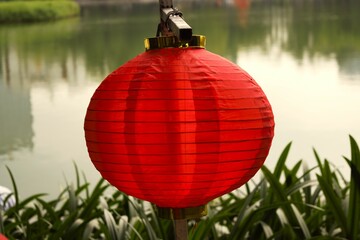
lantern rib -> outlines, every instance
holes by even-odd
[[[224,178],[221,179],[217,182],[224,181],[235,180],[239,180],[239,178],[238,176],[234,176],[236,177]],[[135,181],[132,181],[124,179],[114,178],[111,180],[121,182],[119,181],[126,183],[126,182],[130,183]],[[198,180],[194,183],[203,183],[212,182],[215,180],[213,179],[208,179],[206,180]],[[162,181],[157,182],[155,181],[150,181],[147,179],[146,179],[142,182],[145,183],[162,183]],[[183,183],[192,183],[195,182],[191,179],[188,181],[187,182],[185,178],[182,182]],[[169,179],[168,178],[167,183],[179,183],[179,181],[170,181],[173,179]],[[252,169],[245,169],[241,170],[241,172],[246,171],[252,170],[255,168],[250,168]],[[142,173],[137,173],[140,174]],[[251,175],[253,174],[248,174]]]
[[[266,120],[266,118],[251,118],[253,119],[247,118],[249,119],[230,119],[212,120],[206,120],[188,121],[176,121],[176,123],[208,123],[212,122],[213,123],[222,122],[220,123],[229,122],[246,122],[258,120]],[[126,124],[131,123],[167,123],[169,122],[161,121],[130,121],[112,120],[107,120],[109,121],[101,120],[96,120],[86,119],[86,121],[103,122],[121,122]],[[268,119],[271,119],[271,117],[268,117]]]
[[[260,152],[266,149],[265,146],[264,148],[260,148],[245,150],[244,149],[240,150],[224,150],[212,152],[189,152],[185,151],[180,153],[175,153],[169,154],[171,153],[151,153],[141,154],[121,153],[103,152],[99,152],[90,150],[89,152],[91,153],[100,154],[105,154],[121,156],[121,155],[126,156],[124,155],[133,156],[150,156],[148,157],[155,156],[163,157],[168,156],[178,156],[185,155],[183,156],[199,155],[216,154],[237,153],[249,153],[257,151]],[[234,159],[236,160],[226,161],[223,162],[235,162],[240,160]],[[142,146],[142,144],[133,144],[137,146]],[[192,164],[190,163],[184,163],[185,165],[188,164]],[[154,146],[157,145],[161,145],[159,144],[154,144]],[[97,142],[92,142],[95,143]],[[182,162],[181,165],[183,164]]]
[[[239,158],[229,160],[216,162],[216,161],[204,163],[191,162],[187,163],[182,163],[176,164],[179,166],[185,166],[198,165],[196,164],[203,165],[213,165],[219,163],[223,164],[230,163],[242,163],[251,161],[255,160],[264,159],[264,155],[267,156],[265,152],[263,155],[258,155],[260,156],[255,158],[251,157],[250,157],[246,159],[237,159]],[[153,163],[149,164],[141,163],[137,163],[127,164],[119,162],[101,161],[94,158],[94,163],[98,163],[108,165],[112,165],[127,166],[129,165],[134,166],[155,167],[172,167],[174,164],[173,160],[167,164]],[[176,156],[176,155],[157,155],[159,157],[172,157]],[[99,153],[90,151],[88,152],[93,153],[105,155],[106,154],[102,153]],[[154,157],[155,155],[148,154],[150,155],[141,155],[144,156]],[[114,154],[108,153],[106,155],[117,155],[118,157],[118,154]],[[185,155],[195,155],[193,154],[182,154]],[[205,153],[203,154],[198,154],[201,155],[206,155],[206,153]],[[128,156],[134,156],[130,154],[129,154]],[[208,154],[213,154],[211,153],[207,153]],[[177,156],[180,156],[180,154],[177,155]],[[121,155],[124,156],[124,154]]]
[[[147,92],[156,91],[170,91],[170,90],[174,91],[174,90],[173,88],[150,88],[152,89],[144,88],[133,88],[131,89],[125,89],[107,90],[110,91],[127,92],[140,91],[138,90],[145,91],[149,91]],[[246,88],[242,87],[243,88],[235,88],[219,89],[219,91],[233,91],[233,90],[237,91],[239,90],[248,91],[252,89],[256,90],[260,90],[254,87],[250,87]],[[182,90],[202,90],[207,91],[212,89],[210,87],[206,87],[202,86],[201,87],[187,88],[177,88],[175,91]],[[115,83],[114,85],[116,85]],[[104,91],[103,89],[102,91]]]
[[[221,189],[228,188],[228,186],[224,184],[224,185],[213,186],[209,188],[209,186],[201,187],[182,188],[177,188],[173,186],[168,189],[164,188],[165,183],[164,185],[163,183],[161,191],[160,189],[159,192],[164,192],[164,194],[165,194],[170,191],[187,191],[191,189],[191,190],[195,190],[199,191],[200,190],[217,189]],[[148,188],[142,187],[141,191],[142,190],[149,191],[149,190],[153,190],[153,188]],[[134,191],[134,189],[126,187],[122,187],[122,190],[124,190],[128,189],[132,191]],[[149,183],[151,183],[150,181]]]
[[[188,184],[197,183],[214,183],[214,181],[214,180],[203,181],[191,182],[183,182],[179,183],[179,181],[169,181],[170,179],[166,181],[166,184],[179,184],[184,183]],[[143,184],[158,184],[161,182],[157,182],[147,181],[147,180],[142,182],[140,181],[136,181]],[[238,177],[234,177],[232,178],[224,179],[220,180],[225,182],[230,181],[239,180],[239,178]],[[135,183],[131,181],[125,181],[121,179],[122,180],[110,179],[114,182],[129,183]],[[168,190],[164,190],[164,191],[175,190],[173,189],[182,190],[186,190],[186,188],[176,188],[172,187],[174,188]],[[203,188],[196,188],[199,189],[209,189],[209,186],[207,186]],[[218,185],[218,187],[224,187],[227,185]],[[251,175],[252,177],[252,174],[248,174],[250,175],[245,175],[246,177]],[[247,170],[246,170],[244,171],[249,171]],[[217,182],[216,182],[215,183],[219,183]]]
[[[159,63],[153,62],[149,64],[147,61],[134,61],[130,62],[127,62],[128,64],[122,66],[115,72],[109,75],[109,76],[113,76],[130,75],[128,74],[132,72],[120,71],[119,70],[129,69],[133,71],[134,71],[134,66],[140,64],[145,67],[149,67],[147,73],[153,73],[162,74],[171,72],[172,73],[183,73],[183,71],[179,70],[178,71],[178,67],[183,67],[183,65],[174,63],[166,65],[169,69],[163,69],[166,71],[162,72],[156,71],[159,67],[164,67],[163,63]],[[223,73],[235,75],[246,76],[250,79],[252,79],[249,75],[244,72],[240,73],[235,71],[237,67],[239,66],[232,63],[233,62],[228,62],[224,64],[220,65],[215,65],[210,64],[213,62],[217,63],[217,61],[214,61],[210,59],[206,60],[202,59],[198,59],[199,61],[203,60],[203,61],[208,63],[207,66],[212,71],[210,72],[214,72],[218,69],[220,73]],[[192,67],[190,70],[190,73],[197,73],[196,71],[196,67]],[[234,71],[225,71],[223,70],[227,68]],[[202,49],[198,48],[194,48],[193,50],[197,51]],[[176,62],[182,62],[182,59],[180,59]],[[176,69],[171,69],[171,67],[175,68]],[[134,74],[138,73],[139,72],[134,72]],[[154,71],[149,71],[152,70]]]
[[[244,80],[240,80],[235,78],[233,79],[210,79],[204,75],[205,76],[199,75],[195,76],[192,77],[195,77],[190,80],[186,78],[183,78],[179,77],[175,79],[171,79],[172,82],[186,82],[203,83],[201,82],[210,83],[208,82],[217,83],[225,83],[230,82],[230,83],[234,82],[243,83]],[[116,85],[120,83],[126,83],[141,82],[154,83],[170,81],[168,77],[165,77],[162,79],[158,79],[160,78],[148,80],[145,81],[139,78],[123,79],[119,79],[111,81],[113,85]],[[115,75],[120,76],[122,75],[127,76],[130,74],[126,74],[122,73],[124,74],[114,74]],[[164,75],[166,76],[166,74],[162,74],[158,72],[153,72],[159,75]],[[245,80],[254,81],[254,79],[250,78],[249,78]],[[251,85],[252,86],[247,86],[247,88],[255,88],[255,87]],[[193,73],[199,73],[194,71]],[[103,91],[103,88],[99,90]],[[184,72],[180,72],[178,73],[182,73]],[[113,77],[113,75],[109,76]],[[103,80],[106,81],[107,79]]]
[[[121,102],[130,101],[141,100],[158,101],[163,100],[172,101],[176,101],[181,100],[190,101],[197,100],[206,102],[207,101],[211,101],[211,96],[197,96],[190,98],[171,98],[162,96],[162,98],[155,98],[155,96],[142,96],[140,99],[136,98],[131,95],[125,95],[127,96],[123,96],[120,98],[114,98],[114,96],[110,96],[113,98],[105,98],[93,97],[92,100],[95,101],[106,101]],[[265,98],[263,97],[252,98],[247,96],[239,97],[231,96],[233,97],[221,98],[219,97],[218,101],[239,101],[250,100],[257,101],[262,100]],[[159,94],[164,93],[168,93],[168,89],[163,91],[161,89],[161,93],[156,93]],[[109,93],[106,93],[106,96],[109,97]],[[138,91],[142,91],[140,88]]]
[[[163,96],[160,98],[156,98],[147,96],[143,96],[143,97],[139,99],[144,100],[152,100],[156,101],[163,100],[171,100],[175,101],[180,100],[194,100],[209,101],[211,100],[211,96],[195,96],[191,98],[171,98]],[[135,100],[139,100],[138,98],[134,98],[131,94],[124,96],[122,94],[122,98],[106,98],[92,97],[92,100],[97,101],[122,101]],[[231,97],[220,97],[220,95],[218,101],[237,100],[261,100],[265,98],[262,96],[255,98],[250,98],[252,97],[246,95],[241,97],[231,95]],[[157,92],[161,91],[162,93],[172,91],[169,89],[159,89],[155,91]],[[134,92],[143,91],[141,88]],[[192,91],[189,89],[178,89],[181,90],[187,90]],[[212,89],[201,89],[207,91]],[[109,93],[107,91],[106,96],[109,96]],[[247,90],[243,90],[248,94],[249,94]],[[172,90],[174,92],[178,92],[173,90]],[[117,91],[112,91],[115,92],[119,92]],[[128,92],[130,91],[125,91]]]
[[[242,108],[244,109],[236,108],[214,108],[213,110],[207,109],[182,109],[174,110],[168,109],[170,110],[165,109],[161,110],[156,110],[136,109],[126,109],[122,110],[102,109],[103,110],[95,109],[88,109],[88,111],[95,112],[141,112],[139,113],[146,112],[195,112],[193,111],[200,112],[216,112],[219,110],[230,110],[228,111],[235,110],[240,111],[257,110],[268,109],[267,107],[259,108],[254,107],[252,108]]]
[[[162,153],[156,154],[134,154],[128,153],[123,155],[127,155],[133,156],[131,155],[142,156],[168,156],[187,155],[193,155],[197,154],[201,155],[212,154],[233,153],[240,153],[251,152],[256,151],[254,150],[260,151],[267,148],[263,147],[265,148],[258,148],[242,150],[229,150],[225,151],[207,152],[187,152],[175,154],[160,154]],[[96,153],[103,153],[101,152],[96,152],[91,151],[91,152]],[[143,144],[133,144],[141,146]],[[123,154],[115,154],[117,155],[121,155]],[[124,144],[118,144],[121,145],[126,145]],[[158,144],[152,144],[155,145],[160,145]],[[92,143],[96,143],[98,142],[94,142]],[[230,161],[228,162],[232,162],[234,161]],[[87,141],[90,142],[92,141]],[[238,160],[233,160],[236,161]],[[228,161],[223,161],[226,162]],[[178,144],[177,142],[176,144]],[[247,160],[246,158],[245,160]],[[180,164],[182,164],[181,162]],[[186,164],[188,164],[187,162]]]
[[[175,142],[173,143],[180,144],[202,144],[200,143],[208,144],[212,144],[229,143],[240,143],[249,142],[255,140],[262,140],[271,139],[271,137],[268,137],[258,138],[255,137],[251,139],[241,140],[225,141],[225,140],[217,142],[213,141],[208,141],[184,142]],[[150,144],[141,144],[137,142],[132,144],[130,143],[119,143],[117,144],[126,145],[136,145],[141,146],[158,145],[169,145],[169,142],[164,142],[163,144],[159,143]]]
[[[193,133],[207,133],[226,132],[232,132],[237,130],[241,131],[242,130],[258,130],[261,128],[257,127],[253,127],[255,128],[245,128],[241,129],[237,128],[231,129],[224,129],[203,131],[199,130],[195,131],[175,131],[171,132],[171,131],[162,132],[158,131],[150,132],[135,132],[115,131],[107,131],[99,130],[97,127],[96,130],[89,128],[85,128],[83,129],[90,132],[101,133],[117,134],[132,135],[136,135],[140,134],[144,135],[151,134],[174,134]],[[269,124],[269,125],[262,128],[260,129],[273,129],[271,128],[275,125],[272,124]]]
[[[252,169],[244,169],[237,171],[232,172],[236,174],[232,175],[229,174],[228,176],[233,176],[228,178],[224,178],[218,179],[217,177],[218,182],[225,181],[240,179],[235,175],[241,172],[249,172],[249,170],[253,170],[255,168],[250,168]],[[200,179],[195,182],[197,183],[203,183],[212,182],[215,180],[213,179],[209,179],[203,180],[205,179]],[[120,178],[113,178],[110,180],[117,181],[126,182],[130,183],[135,181],[132,181]],[[160,183],[163,181],[159,180],[158,182],[154,181],[149,181],[150,178],[151,180],[151,175],[149,179],[143,179],[145,180],[141,183]],[[174,181],[170,181],[173,179],[169,178],[167,181],[167,183],[179,183],[179,181],[178,180]],[[190,179],[188,180],[190,181],[186,181],[186,179],[182,179],[184,180],[180,183],[193,183],[194,181]],[[134,173],[134,175],[141,175],[141,173]],[[245,177],[251,175],[251,176],[254,174],[247,174],[249,175],[245,175]],[[161,175],[164,177],[169,176],[167,175]],[[155,174],[153,175],[157,175],[159,174]],[[215,174],[211,174],[209,175],[213,175]],[[172,176],[174,175],[172,174],[171,174]]]
[[[256,165],[253,166],[255,167],[247,168],[242,168],[241,170],[233,171],[235,170],[219,171],[213,173],[205,172],[198,172],[195,174],[200,175],[215,175],[227,173],[229,174],[232,173],[236,173],[251,170],[260,168]],[[104,173],[108,173],[127,174],[138,174],[140,175],[144,173],[145,172],[138,172],[134,171],[128,172],[124,172],[113,170],[109,170],[101,169],[101,172]],[[164,172],[158,173],[160,172],[156,172],[150,173],[154,175],[169,176],[174,176],[174,172],[172,172],[166,171],[168,172]],[[176,172],[176,176],[184,176],[193,175],[193,172],[187,172],[189,173],[184,172],[180,174]],[[259,163],[259,165],[263,165],[261,164]]]
[[[194,153],[186,153],[164,154],[159,153],[155,154],[140,154],[122,153],[104,152],[98,151],[94,151],[90,149],[89,153],[101,154],[106,155],[127,156],[150,156],[148,157],[155,156],[163,157],[168,156],[186,156],[197,155],[218,154],[235,153],[239,153],[252,152],[255,150],[243,151],[228,151],[230,152],[224,151],[212,152],[208,152],[198,153],[200,152]],[[235,160],[222,161],[220,161],[224,163],[229,162],[241,162],[250,160],[255,158],[249,157],[251,158],[233,159]],[[179,165],[186,165],[193,164],[195,163],[179,163]],[[259,152],[264,149],[268,149],[266,148],[258,148]],[[149,166],[153,165],[154,164],[149,164]],[[118,162],[114,164],[120,164]],[[170,166],[173,163],[171,162]],[[170,165],[168,164],[163,164],[166,165]]]
[[[133,112],[156,112],[160,113],[171,112],[190,112],[186,110],[166,111],[168,110],[149,110],[149,111],[133,109],[129,110],[126,109],[122,110],[104,110],[88,109],[88,112],[103,112],[114,113]],[[209,112],[213,112],[216,110],[200,110],[196,109],[189,111]],[[248,120],[263,119],[265,118],[260,117],[262,118],[247,118]],[[256,108],[245,108],[244,111],[249,110],[256,110]],[[229,119],[229,121],[238,121],[241,119]],[[120,121],[125,123],[130,122],[134,122],[132,121]],[[220,110],[232,110],[230,109],[217,109]],[[221,123],[222,122],[227,119],[221,119]],[[209,120],[207,121],[213,122],[213,120]],[[141,121],[135,121],[138,122],[143,122]],[[200,120],[201,123],[201,121],[205,121],[204,120]],[[233,110],[237,110],[239,109],[235,109]],[[178,121],[176,122],[180,122],[182,121]],[[185,121],[183,122],[187,122],[189,121]],[[199,122],[199,121],[195,121],[198,122]]]
[[[211,101],[211,97],[206,97],[186,98],[165,98],[167,97],[161,98],[150,98],[146,97],[148,98],[141,98],[141,100],[152,101],[150,100],[157,101],[163,100],[165,101],[169,101],[188,100],[194,100],[207,101]],[[239,97],[227,98],[223,98],[219,97],[218,101],[222,101],[235,100],[233,101],[240,100],[261,100],[265,98],[263,97],[254,98],[246,97]],[[125,101],[125,98],[92,98],[92,100],[97,101]],[[128,96],[127,95],[126,100],[138,100],[138,99]],[[168,91],[163,91],[166,92]]]
[[[236,120],[231,119],[213,120],[207,120],[187,121],[182,121],[172,122],[175,123],[190,123],[188,124],[195,123],[218,123],[216,122],[226,123],[237,122],[235,123],[244,122],[251,122],[261,120],[265,122],[266,121],[271,121],[272,119],[271,115],[270,117],[262,118],[246,119],[240,120],[234,119]],[[161,124],[163,123],[167,123],[169,122],[159,121],[151,121],[153,122],[147,121],[136,121],[129,122],[131,121],[115,120],[108,120],[92,119],[86,118],[85,120],[88,122],[107,122],[112,123],[110,122],[116,123],[114,122],[118,123],[119,122],[127,124],[128,123],[157,123]]]

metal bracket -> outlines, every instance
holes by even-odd
[[[186,23],[182,17],[182,13],[177,9],[173,7],[172,0],[159,0],[160,8],[160,15],[161,23],[159,24],[157,36],[161,35],[164,36],[176,36],[179,42],[189,42],[192,37],[192,28]]]

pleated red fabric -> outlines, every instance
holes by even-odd
[[[153,203],[160,207],[169,208],[183,208],[200,206],[243,185],[259,170],[268,154],[274,133],[274,120],[271,107],[263,91],[247,73],[236,65],[223,58],[204,49],[196,48],[164,48],[143,53],[121,66],[107,77],[96,90],[89,104],[84,125],[86,141],[91,160],[103,177],[122,192]]]

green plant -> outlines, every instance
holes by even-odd
[[[287,145],[280,157],[273,171],[264,166],[262,170],[264,177],[257,182],[250,182],[240,189],[210,202],[208,209],[210,214],[199,221],[189,221],[189,239],[343,239],[359,240],[360,214],[360,150],[354,139],[350,136],[351,158],[345,158],[351,169],[351,177],[348,181],[327,159],[322,160],[314,149],[317,166],[310,169],[300,161],[290,168],[285,164],[292,144]],[[8,170],[13,183],[14,195],[17,201],[16,205],[0,214],[0,231],[11,239],[151,239],[174,239],[172,221],[157,218],[155,207],[148,203],[132,198],[114,189],[101,179],[92,190],[84,175],[84,184],[80,179],[80,173],[75,165],[76,175],[76,181],[75,185],[68,184],[65,190],[56,199],[48,201],[43,200],[44,194],[36,194],[24,200],[19,199],[17,187],[12,172]]]
[[[0,2],[0,22],[29,22],[51,20],[78,15],[80,11],[79,5],[74,1],[65,0],[51,1],[44,1],[20,1]]]
[[[3,226],[0,231],[11,239],[125,239],[156,239],[156,236],[162,236],[162,239],[171,239],[172,231],[168,229],[171,225],[162,223],[163,220],[158,219],[151,208],[147,210],[142,201],[133,200],[127,196],[113,189],[104,180],[100,180],[91,191],[85,177],[85,183],[80,182],[79,172],[75,165],[77,180],[75,186],[69,184],[63,192],[54,200],[46,201],[43,198],[46,194],[37,194],[23,200],[19,200],[17,188],[12,172],[8,169],[11,178],[13,183],[14,193],[16,200],[16,205],[5,212],[1,212],[0,225]],[[165,232],[171,236],[165,237]]]
[[[345,180],[341,173],[326,160],[322,161],[314,149],[314,154],[318,164],[315,168],[309,169],[300,161],[290,168],[285,165],[291,145],[286,147],[281,155],[272,173],[265,165],[262,169],[264,177],[260,182],[251,184],[249,183],[239,191],[224,196],[210,204],[210,214],[191,231],[190,239],[316,239],[360,239],[359,233],[360,223],[359,219],[360,187],[360,151],[355,141],[350,135],[351,151],[351,159],[345,158],[351,168],[351,177],[350,182]],[[299,173],[302,165],[303,172]],[[318,174],[314,173],[319,170]]]

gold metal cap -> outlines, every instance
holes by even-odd
[[[161,218],[174,220],[185,219],[197,219],[207,215],[207,205],[202,205],[202,206],[187,208],[167,208],[157,207],[158,212],[158,216]]]
[[[156,49],[167,48],[188,48],[186,47],[195,48],[205,48],[206,44],[206,37],[201,35],[193,35],[190,41],[188,42],[179,42],[177,38],[174,36],[157,37],[145,39],[144,44],[145,42],[145,50],[147,51]]]

